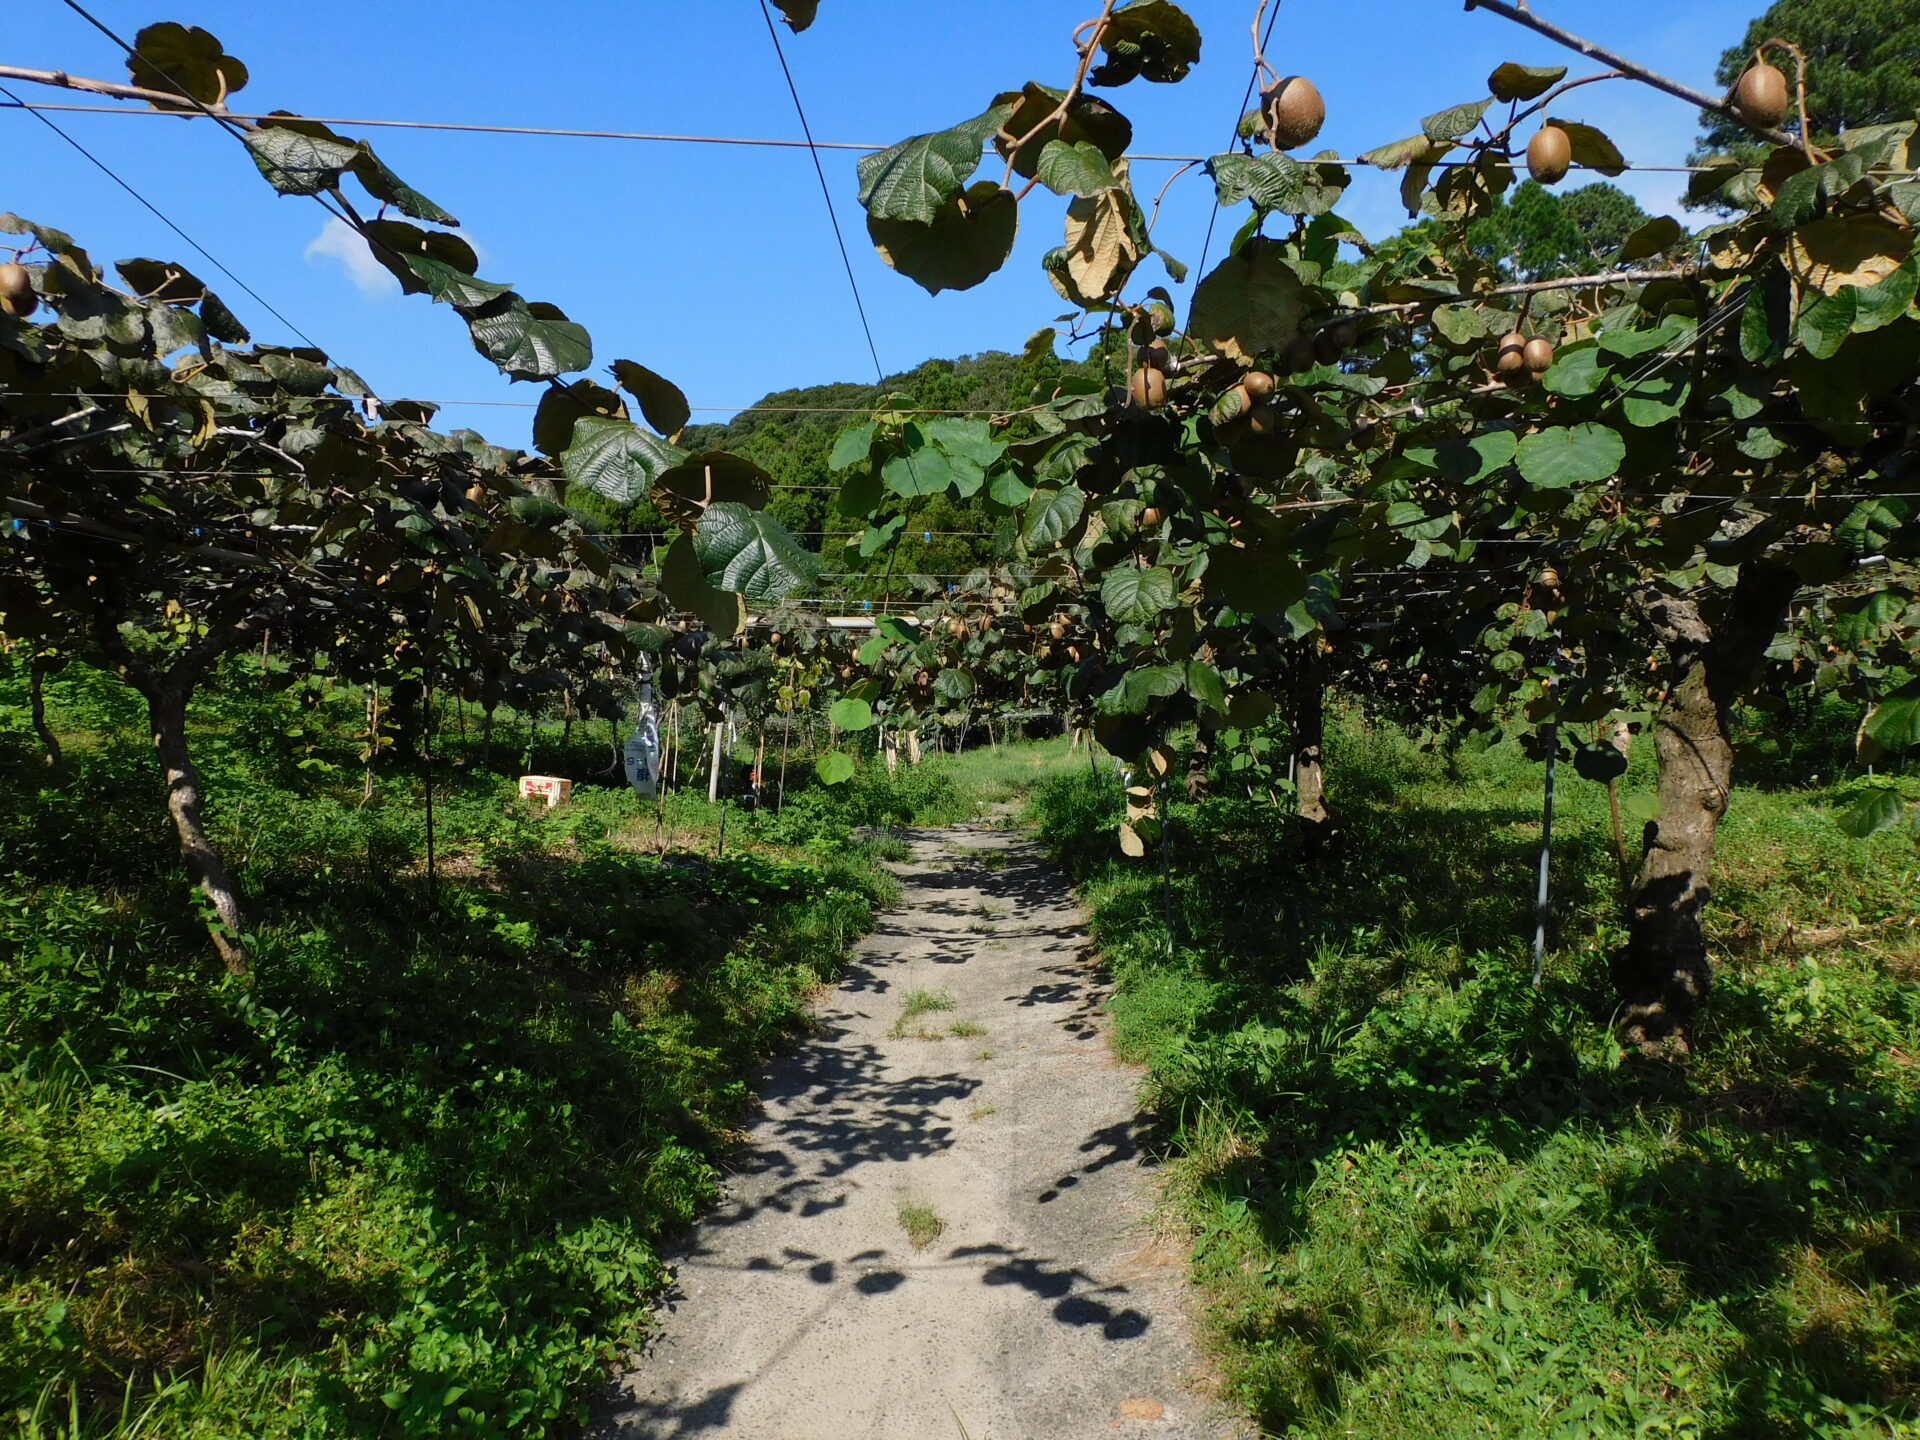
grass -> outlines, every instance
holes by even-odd
[[[970,1112],[969,1119],[976,1122],[989,1117],[997,1113],[997,1107],[989,1105],[976,1108]]]
[[[372,800],[362,804],[358,693],[248,662],[229,667],[195,704],[194,742],[209,797],[208,825],[247,889],[257,973],[250,990],[223,979],[187,897],[139,707],[123,684],[74,664],[49,685],[50,714],[68,749],[68,773],[48,775],[24,723],[24,676],[0,663],[0,1299],[0,1432],[72,1440],[354,1440],[439,1433],[483,1440],[573,1434],[606,1361],[641,1338],[665,1274],[659,1247],[708,1203],[761,1060],[805,1029],[810,1001],[898,888],[879,860],[903,847],[855,834],[956,807],[951,776],[862,774],[829,792],[794,766],[782,812],[728,805],[725,858],[716,858],[721,813],[692,791],[645,805],[607,779],[607,734],[502,716],[488,762],[473,717],[444,712],[436,746],[437,885],[424,875],[421,770],[390,752],[380,757]],[[575,800],[550,812],[518,801],[512,779],[524,769],[573,776]]]
[[[948,1034],[956,1038],[976,1038],[984,1036],[988,1033],[987,1027],[974,1020],[960,1020],[949,1025]]]
[[[1074,871],[1117,985],[1112,1005],[1119,1046],[1150,1066],[1149,1098],[1173,1126],[1172,1197],[1191,1227],[1216,1344],[1234,1392],[1270,1434],[1300,1437],[1667,1435],[1847,1440],[1920,1434],[1920,931],[1920,851],[1897,833],[1853,842],[1832,824],[1848,787],[1742,786],[1725,824],[1709,925],[1719,973],[1689,1066],[1624,1063],[1609,1034],[1608,954],[1622,939],[1603,788],[1568,777],[1556,821],[1556,933],[1542,989],[1529,985],[1526,947],[1541,771],[1505,745],[1443,762],[1385,729],[1344,724],[1331,740],[1329,779],[1343,841],[1319,860],[1303,854],[1289,818],[1219,775],[1216,799],[1172,808],[1176,953],[1163,953],[1157,868],[1117,855],[1113,787],[1078,774],[1040,790],[1034,807],[1049,845]],[[1628,791],[1651,789],[1651,756],[1636,752]]]
[[[928,1030],[918,1023],[927,1015],[951,1010],[956,1006],[953,997],[946,992],[915,989],[907,993],[902,1000],[902,1010],[888,1033],[893,1038],[907,1038],[936,1039],[941,1038],[938,1032]]]
[[[915,1249],[923,1249],[941,1235],[946,1229],[945,1223],[932,1208],[925,1204],[914,1200],[901,1200],[898,1209],[898,1222]]]

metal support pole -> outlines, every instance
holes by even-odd
[[[1542,983],[1547,934],[1550,917],[1550,854],[1551,850],[1555,776],[1558,744],[1556,724],[1547,729],[1549,747],[1546,761],[1543,812],[1543,830],[1538,860],[1538,875],[1536,905],[1536,924],[1533,945],[1533,983],[1537,987]]]

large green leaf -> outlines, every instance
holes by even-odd
[[[1112,12],[1101,40],[1106,59],[1088,75],[1088,83],[1109,88],[1122,85],[1137,77],[1160,84],[1182,81],[1200,57],[1203,37],[1192,19],[1169,0],[1133,0]]]
[[[1616,473],[1625,456],[1625,443],[1617,433],[1603,425],[1591,422],[1573,426],[1549,428],[1527,436],[1519,442],[1517,458],[1522,476],[1537,489],[1563,489],[1603,481]]]
[[[1010,159],[1016,173],[1027,179],[1034,179],[1046,146],[1058,141],[1071,145],[1090,142],[1110,164],[1124,155],[1132,139],[1132,124],[1103,100],[1082,94],[1073,99],[1063,125],[1058,119],[1041,126],[1057,111],[1066,92],[1029,81],[1020,91],[1007,92],[995,97],[995,108],[1004,108],[1005,118],[992,138],[995,149],[1003,160]]]
[[[1034,177],[1055,193],[1066,196],[1092,196],[1114,188],[1120,183],[1110,163],[1096,145],[1083,141],[1072,145],[1057,139],[1045,142]]]
[[[1085,495],[1075,484],[1060,488],[1036,491],[1029,505],[1022,531],[1023,540],[1032,548],[1046,548],[1058,544],[1075,528],[1084,513]]]
[[[1546,67],[1522,65],[1514,62],[1506,62],[1497,67],[1488,78],[1488,87],[1495,99],[1502,102],[1531,100],[1543,94],[1567,75],[1567,66]]]
[[[363,186],[374,198],[412,218],[432,224],[451,227],[460,224],[454,216],[402,180],[362,141],[358,156],[349,168]]]
[[[511,286],[482,280],[432,256],[421,254],[406,254],[404,258],[407,266],[422,283],[436,302],[447,303],[463,311],[478,310],[512,295]]]
[[[681,534],[668,548],[662,561],[660,583],[662,591],[676,608],[699,617],[712,630],[723,635],[731,635],[739,631],[745,620],[743,596],[732,590],[719,588],[710,583],[696,553],[692,535]]]
[[[803,548],[770,514],[733,502],[715,502],[702,513],[694,538],[694,552],[710,584],[739,593],[751,604],[773,604],[814,581],[823,566],[819,557]]]
[[[1458,140],[1476,127],[1493,101],[1489,98],[1457,105],[1424,117],[1421,123],[1424,136],[1431,141],[1441,142]]]
[[[1013,194],[991,181],[981,181],[942,203],[925,222],[868,216],[868,231],[878,253],[889,266],[917,282],[930,293],[973,288],[997,271],[1010,255],[1017,234],[1019,206]]]
[[[1275,150],[1254,156],[1235,151],[1212,156],[1207,166],[1215,181],[1218,204],[1229,207],[1249,198],[1262,210],[1316,217],[1332,211],[1351,179],[1344,166],[1331,163],[1302,162]]]
[[[1172,573],[1157,567],[1143,568],[1120,566],[1109,571],[1101,586],[1102,601],[1112,619],[1124,624],[1148,624],[1174,605],[1177,589]]]
[[[974,493],[985,480],[984,470],[972,462],[950,456],[935,448],[924,446],[909,454],[895,455],[882,466],[882,476],[888,488],[897,494],[908,498],[945,493],[951,489]]]
[[[829,459],[829,469],[836,472],[864,462],[870,457],[877,427],[870,422],[843,430],[837,437]]]
[[[775,7],[781,12],[783,19],[796,34],[802,32],[810,27],[816,17],[819,0],[774,0]]]
[[[690,406],[683,391],[669,379],[636,362],[622,359],[614,361],[611,368],[620,386],[636,398],[649,425],[664,435],[673,436],[686,426],[691,416]]]
[[[567,481],[599,492],[618,505],[628,505],[644,496],[663,472],[686,457],[683,451],[625,419],[590,416],[575,421],[571,444],[560,458]]]
[[[257,167],[272,186],[282,194],[313,195],[334,187],[342,173],[354,164],[362,152],[359,146],[333,135],[325,127],[276,112],[272,118],[262,120],[256,128],[244,132],[243,139]]]
[[[1881,699],[1866,718],[1861,728],[1862,734],[1889,752],[1920,746],[1920,681],[1911,682]]]
[[[165,20],[139,29],[126,64],[132,83],[144,89],[176,93],[210,107],[220,104],[249,83],[249,69],[238,59],[225,53],[222,43],[206,30]],[[197,110],[195,104],[152,101],[156,109]]]
[[[1298,333],[1306,311],[1305,288],[1288,260],[1282,242],[1256,236],[1199,282],[1194,295],[1188,326],[1189,335],[1230,357],[1249,362],[1264,353],[1277,351]]]
[[[1575,345],[1564,347],[1555,354],[1552,365],[1541,378],[1542,387],[1550,393],[1570,397],[1585,396],[1596,392],[1609,374],[1608,357],[1591,342],[1580,342]]]
[[[872,219],[932,224],[947,203],[959,196],[982,158],[983,146],[1012,111],[1012,105],[998,104],[982,114],[947,130],[915,136],[858,161],[859,199]]]
[[[583,327],[570,321],[554,307],[537,302],[529,303],[510,293],[485,308],[468,315],[470,333],[476,349],[512,378],[528,380],[546,379],[588,368],[592,362],[591,340]]]
[[[829,721],[841,731],[858,732],[871,728],[876,722],[870,706],[866,700],[855,698],[843,698],[833,703],[829,710]]]
[[[852,778],[856,772],[855,764],[851,757],[841,751],[830,751],[820,756],[816,763],[816,774],[822,783],[830,786],[841,784]]]
[[[1457,484],[1476,484],[1514,460],[1518,446],[1517,437],[1511,431],[1486,431],[1477,435],[1450,440],[1435,448],[1435,465],[1442,475]]]
[[[545,390],[535,412],[532,432],[535,448],[544,454],[558,456],[573,444],[575,423],[583,417],[596,416],[626,420],[628,411],[615,393],[591,380],[581,379],[569,385],[552,385]]]
[[[1843,832],[1855,838],[1863,839],[1881,830],[1892,828],[1901,823],[1906,813],[1907,805],[1897,788],[1886,787],[1874,789],[1836,819]]]

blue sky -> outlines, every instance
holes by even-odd
[[[597,365],[630,356],[679,381],[702,419],[720,419],[774,388],[874,376],[805,151],[342,128],[370,139],[390,166],[457,216],[483,257],[482,274],[558,304],[594,334]],[[124,34],[161,18],[207,27],[250,66],[237,110],[795,139],[801,134],[756,0],[583,0],[551,8],[494,0],[333,0],[310,6],[279,0],[176,0],[160,6],[100,0],[88,8]],[[275,197],[233,140],[205,121],[56,114],[55,119],[341,362],[360,370],[383,396],[521,403],[447,405],[441,423],[476,428],[502,444],[526,444],[532,387],[510,385],[470,348],[457,316],[380,283],[311,200]],[[1068,33],[1096,7],[1085,0],[973,0],[972,4],[823,0],[814,27],[783,39],[817,139],[886,143],[978,114],[994,93],[1035,78],[1059,86],[1072,74]],[[1502,60],[1561,65],[1579,58],[1460,0],[1283,0],[1270,61],[1316,80],[1330,111],[1320,142],[1348,154],[1416,132],[1421,115],[1485,94],[1485,75]],[[1063,311],[1037,260],[1059,238],[1062,204],[1039,190],[1023,205],[1021,237],[1009,267],[974,291],[930,297],[883,267],[865,237],[850,152],[822,157],[887,371],[933,357],[1012,347]],[[68,230],[102,262],[139,254],[179,259],[204,274],[263,341],[295,338],[30,115],[0,109],[9,148],[0,207]],[[1133,119],[1139,151],[1199,155],[1225,148],[1249,74],[1251,4],[1186,0],[1207,39],[1201,63],[1180,86],[1133,85],[1103,94]],[[1716,58],[1761,7],[1761,0],[1534,0],[1555,21],[1708,90]],[[1642,87],[1616,81],[1573,92],[1564,113],[1604,128],[1634,162],[1680,164],[1695,133],[1688,107]],[[122,80],[121,53],[58,0],[14,0],[6,61]],[[1198,263],[1213,197],[1197,169],[1170,191],[1155,240],[1190,265]],[[1340,212],[1372,236],[1402,223],[1393,177],[1360,169]],[[1621,181],[1650,211],[1672,210],[1682,176],[1632,173]],[[1173,167],[1139,162],[1135,187],[1149,198]],[[7,82],[26,100],[87,99]],[[1215,232],[1213,261],[1241,216]]]

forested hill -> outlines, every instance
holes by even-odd
[[[839,431],[861,421],[890,396],[902,396],[912,408],[927,411],[976,411],[990,416],[1030,405],[1036,390],[1087,362],[1064,361],[1050,354],[1034,359],[997,350],[955,359],[933,359],[873,384],[837,382],[772,392],[725,424],[688,426],[678,440],[688,450],[726,449],[752,459],[768,472],[777,488],[769,511],[805,544],[829,558],[828,570],[838,575],[889,567],[886,554],[864,559],[844,544],[858,526],[832,509],[839,478],[830,473],[828,459]],[[973,569],[990,552],[982,537],[992,523],[977,504],[939,495],[921,505],[890,569],[894,575],[947,576]],[[571,489],[568,502],[614,528],[645,531],[662,523],[644,501],[619,516],[595,495]]]

